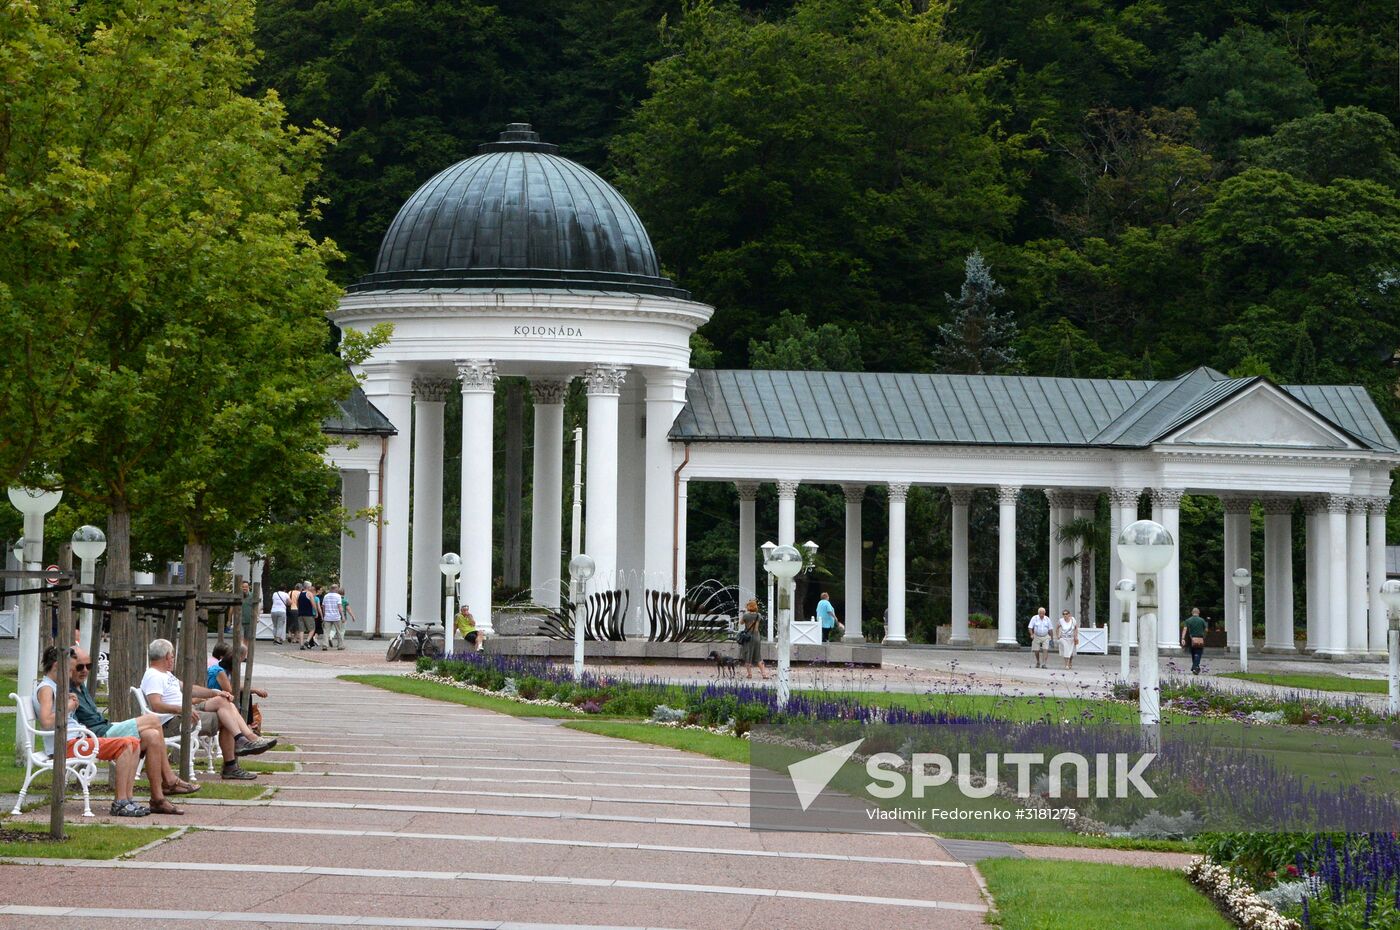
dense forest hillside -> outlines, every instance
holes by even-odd
[[[1400,152],[1396,6],[1376,0],[1138,0],[962,0],[954,3],[806,0],[792,3],[470,0],[267,0],[259,9],[260,81],[278,90],[296,121],[322,120],[340,132],[321,184],[322,228],[348,255],[339,274],[348,282],[371,265],[380,236],[403,198],[439,169],[471,153],[509,120],[528,120],[566,154],[613,180],[641,213],[668,273],[718,310],[697,344],[698,365],[1024,372],[1049,375],[1169,377],[1201,364],[1285,382],[1362,382],[1393,424],[1400,286]],[[694,495],[697,564],[706,572],[706,500]],[[1220,572],[1202,565],[1185,573],[1217,598]],[[944,543],[934,530],[926,545],[929,578],[938,578]],[[721,536],[728,500],[707,502]],[[931,497],[928,525],[941,525]]]

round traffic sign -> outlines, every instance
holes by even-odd
[[[49,573],[45,577],[46,583],[50,586],[55,586],[60,582],[59,567],[55,564],[51,564],[46,567],[45,571]]]

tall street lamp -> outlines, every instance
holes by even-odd
[[[1388,644],[1389,666],[1388,676],[1389,688],[1389,711],[1393,714],[1400,714],[1400,580],[1392,579],[1383,582],[1380,587],[1380,595],[1388,610]]]
[[[1123,578],[1115,585],[1115,594],[1122,606],[1122,626],[1120,634],[1120,678],[1126,683],[1130,678],[1130,632],[1136,620],[1136,584],[1132,578]]]
[[[447,552],[440,558],[439,567],[444,577],[445,647],[445,655],[451,656],[453,652],[455,629],[456,597],[456,580],[462,569],[462,559],[457,553]]]
[[[1158,658],[1157,574],[1169,564],[1174,555],[1175,541],[1164,527],[1150,520],[1139,520],[1125,527],[1116,543],[1123,566],[1136,576],[1138,618],[1139,676],[1139,715],[1146,739],[1154,746],[1159,743],[1158,728],[1160,721],[1160,677]]]
[[[106,536],[100,528],[90,525],[84,525],[75,530],[71,537],[71,546],[73,553],[80,561],[80,584],[91,587],[95,582],[95,570],[97,561],[105,552],[107,545]],[[80,624],[80,634],[79,643],[84,649],[91,646],[91,632],[94,621],[95,610],[84,610]]]
[[[584,650],[586,609],[581,601],[586,603],[586,599],[580,597],[575,603],[573,614],[574,630],[574,679],[581,682],[584,672]],[[596,564],[593,558],[581,553],[571,560],[568,567],[572,585],[575,590],[582,591],[582,585],[586,584],[596,573]]]
[[[767,604],[766,633],[765,641],[770,643],[774,642],[775,596],[775,577],[767,566],[773,552],[778,546],[770,540],[765,542],[760,548],[762,555],[762,563],[767,574],[768,586]]]
[[[1250,569],[1241,567],[1235,570],[1232,574],[1231,580],[1238,592],[1238,611],[1237,615],[1239,627],[1239,663],[1241,672],[1248,672],[1248,648],[1252,635],[1247,616],[1247,592],[1252,580]]]
[[[23,515],[24,532],[21,563],[21,569],[36,572],[40,571],[43,554],[44,517],[61,501],[62,492],[22,487],[12,487],[7,490],[10,501]],[[40,612],[40,595],[31,594],[24,597],[19,621],[18,692],[22,698],[27,699],[31,696],[38,675]],[[16,726],[16,752],[28,750],[20,727]],[[37,574],[33,580],[37,584]]]
[[[794,546],[782,545],[771,551],[764,566],[777,580],[780,586],[778,624],[778,670],[777,695],[779,707],[786,706],[790,695],[791,627],[793,600],[793,580],[804,564],[803,556]]]

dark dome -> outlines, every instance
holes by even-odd
[[[383,239],[374,271],[348,289],[354,291],[414,288],[514,287],[615,291],[689,297],[661,274],[650,239],[632,208],[614,188],[590,170],[557,155],[557,146],[541,143],[529,124],[510,124],[497,142],[480,145],[478,154],[443,170],[418,189],[401,208]]]

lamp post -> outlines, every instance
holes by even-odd
[[[786,545],[776,547],[768,556],[764,566],[780,583],[778,626],[778,670],[777,693],[779,707],[784,707],[788,701],[790,694],[791,628],[793,602],[793,580],[804,564],[803,555],[794,547]]]
[[[815,565],[815,559],[820,547],[816,542],[809,539],[800,546],[804,557],[802,572],[805,576],[810,574]],[[796,606],[795,602],[793,606],[794,612],[794,616],[796,616]]]
[[[581,610],[582,605],[578,602],[579,598],[575,603],[573,620],[574,624],[574,677],[576,681],[581,681],[584,669],[584,650],[586,610]],[[590,556],[581,553],[569,561],[570,585],[576,590],[581,590],[581,586],[591,579],[596,571],[596,563]]]
[[[770,540],[765,542],[760,548],[764,567],[767,574],[768,584],[767,604],[766,633],[765,641],[770,643],[774,642],[775,577],[768,568],[768,563],[777,545]]]
[[[1123,565],[1136,576],[1138,618],[1139,676],[1139,715],[1145,738],[1151,746],[1159,745],[1160,701],[1160,678],[1158,660],[1157,574],[1169,564],[1174,554],[1175,540],[1162,525],[1149,520],[1139,520],[1124,528],[1117,542],[1117,550]]]
[[[1136,584],[1132,578],[1123,578],[1115,586],[1115,594],[1122,606],[1122,628],[1120,634],[1120,678],[1126,682],[1130,676],[1130,632],[1136,619]]]
[[[462,569],[462,559],[457,553],[447,552],[440,558],[439,567],[444,577],[444,598],[445,655],[450,656],[453,652],[455,629],[456,597],[456,580]]]
[[[1390,579],[1383,582],[1380,587],[1380,595],[1387,608],[1388,618],[1388,649],[1389,667],[1388,671],[1389,695],[1388,707],[1391,714],[1400,714],[1400,580]]]
[[[1240,672],[1248,672],[1248,646],[1252,636],[1252,631],[1249,627],[1247,615],[1247,591],[1251,583],[1251,571],[1247,568],[1238,568],[1232,574],[1231,580],[1238,592],[1239,654]]]
[[[19,552],[21,569],[36,572],[40,570],[43,553],[44,518],[61,500],[62,492],[22,487],[12,487],[7,490],[10,501],[23,515],[24,533],[22,548]],[[24,597],[19,621],[18,692],[22,698],[29,699],[38,676],[40,612],[40,594],[31,594]],[[28,751],[21,727],[16,726],[16,751]],[[32,580],[37,583],[37,576]]]
[[[96,561],[104,554],[107,544],[105,535],[99,527],[84,524],[71,535],[71,546],[73,553],[80,561],[80,584],[91,587],[95,582]],[[90,609],[84,612],[80,624],[80,645],[85,648],[89,647],[94,616],[94,612]]]

